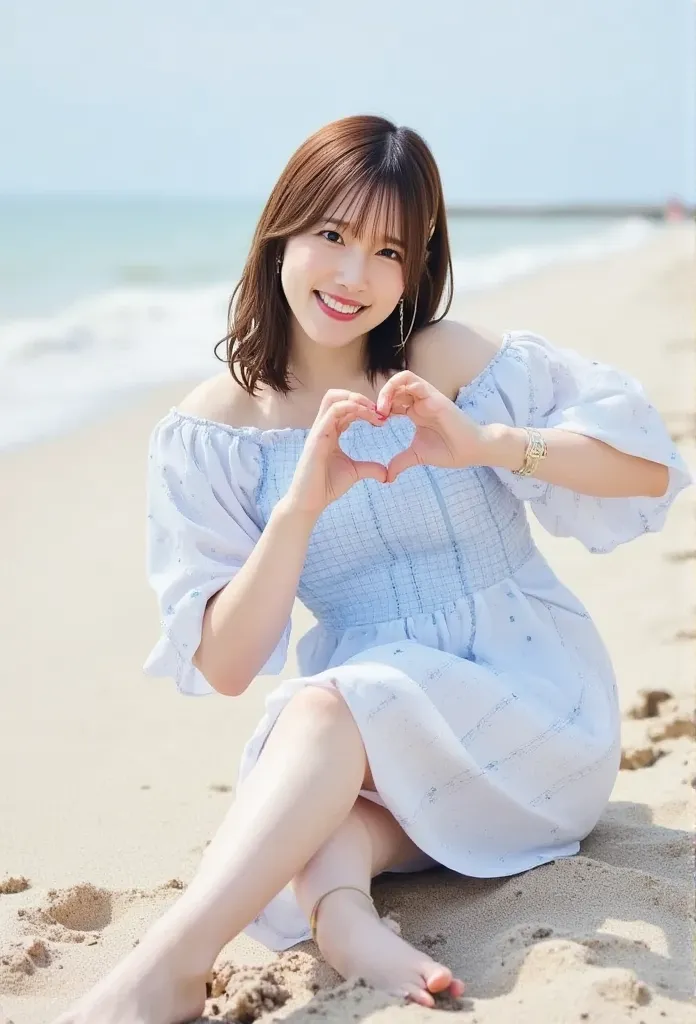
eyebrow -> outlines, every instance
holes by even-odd
[[[350,222],[329,216],[323,218],[323,221],[327,223],[332,223],[340,227],[351,227]],[[399,239],[392,236],[384,236],[383,240],[398,246],[403,249],[405,244]]]

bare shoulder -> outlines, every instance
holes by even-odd
[[[451,319],[444,319],[422,329],[414,340],[411,370],[452,398],[456,397],[457,392],[480,374],[496,356],[502,345],[502,336],[486,328],[465,324]]]
[[[195,387],[178,403],[177,408],[179,412],[226,424],[234,427],[253,426],[258,415],[258,411],[255,400],[237,383],[227,370],[202,382]]]

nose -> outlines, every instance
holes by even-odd
[[[367,272],[367,257],[360,246],[344,246],[336,275],[337,281],[352,293],[358,292],[365,289]]]

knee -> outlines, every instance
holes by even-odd
[[[359,729],[345,700],[337,686],[326,687],[309,684],[303,687],[294,694],[288,703],[288,708],[292,707],[294,712],[307,718],[319,730],[342,728],[354,734],[360,739],[365,759],[365,769],[361,788],[375,792],[376,788],[367,756]]]
[[[352,718],[351,713],[341,693],[335,685],[328,687],[309,684],[302,687],[291,697],[289,704],[296,712],[311,714],[313,721],[334,721],[338,719]]]

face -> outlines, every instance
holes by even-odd
[[[314,342],[329,347],[341,347],[365,335],[393,312],[404,291],[404,250],[398,239],[400,228],[398,216],[392,226],[396,238],[386,238],[385,225],[369,217],[363,237],[358,238],[347,221],[347,205],[344,201],[326,212],[326,217],[306,232],[288,239],[284,250],[281,274],[282,285],[297,326]]]

